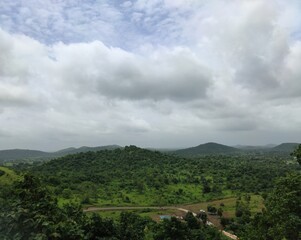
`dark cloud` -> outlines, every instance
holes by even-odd
[[[211,78],[211,74],[209,70],[199,62],[195,55],[190,50],[183,48],[179,48],[172,50],[165,49],[163,52],[157,52],[150,56],[146,57],[133,54],[124,51],[120,49],[109,48],[98,42],[94,42],[90,44],[84,44],[62,45],[55,47],[55,51],[60,53],[55,64],[57,70],[58,77],[62,78],[60,84],[64,84],[69,87],[80,93],[86,92],[95,94],[99,94],[110,98],[138,100],[147,99],[158,101],[164,99],[170,99],[174,101],[188,101],[193,99],[206,97],[206,90],[210,86]]]

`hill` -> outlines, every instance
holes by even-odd
[[[298,143],[283,143],[279,145],[278,145],[273,148],[269,149],[272,150],[270,151],[277,152],[292,153],[297,147],[300,144]]]
[[[166,199],[161,199],[162,193],[154,193],[163,188],[173,181],[179,182],[179,176],[185,177],[181,172],[176,171],[182,165],[181,159],[174,156],[164,154],[157,151],[152,151],[132,146],[128,146],[121,149],[116,149],[111,151],[105,150],[94,152],[85,152],[69,155],[46,162],[39,166],[33,166],[32,173],[41,177],[46,184],[56,188],[56,192],[67,199],[71,196],[82,199],[83,203],[88,203],[87,196],[94,201],[101,201],[102,204],[116,205],[133,203],[144,205],[158,204],[163,202],[165,205],[170,197],[172,202],[190,199],[196,195],[189,192],[183,196],[175,198],[174,194],[171,196],[166,196]],[[185,167],[185,174],[191,174],[186,172]]]
[[[240,149],[245,150],[268,150],[278,145],[273,144],[269,144],[267,145],[254,145],[256,146],[252,145],[239,145],[234,146],[232,147]]]
[[[233,153],[241,151],[240,150],[236,148],[220,144],[211,142],[203,144],[202,144],[195,147],[188,148],[175,151],[173,153],[180,156],[194,156],[203,155],[222,154],[228,154]]]
[[[84,146],[77,148],[72,148],[63,149],[53,153],[51,153],[51,155],[56,156],[64,156],[70,154],[74,154],[84,152],[89,152],[89,151],[93,152],[105,150],[112,150],[116,149],[121,148],[121,146],[115,145],[106,145],[108,146],[104,146],[92,147]]]
[[[111,150],[116,149],[121,147],[117,145],[106,145],[108,146],[89,147],[85,146],[78,148],[72,148],[74,147],[64,149],[54,152],[47,152],[35,150],[22,149],[18,149],[0,150],[0,160],[10,162],[8,161],[21,160],[29,160],[33,161],[38,160],[45,160],[60,157],[62,157],[70,154],[74,154],[82,152],[87,152],[91,151],[94,152],[102,150]]]
[[[50,153],[45,152],[36,150],[20,149],[10,149],[8,150],[1,150],[0,153],[0,160],[4,160],[8,161],[24,159],[31,159],[44,158],[48,158],[50,155]]]
[[[162,205],[194,202],[223,197],[232,195],[231,191],[259,192],[272,187],[274,178],[282,176],[296,168],[295,164],[287,164],[277,158],[260,155],[252,162],[252,156],[244,154],[235,154],[231,156],[224,154],[227,150],[230,154],[237,150],[226,146],[211,143],[204,145],[207,153],[213,149],[215,153],[219,152],[221,154],[201,155],[196,158],[182,158],[174,155],[143,149],[133,146],[128,146],[121,149],[99,151],[95,152],[89,151],[66,156],[42,163],[33,165],[25,169],[42,178],[43,183],[50,187],[64,201],[71,199],[87,204],[95,204],[104,206],[151,205]]]

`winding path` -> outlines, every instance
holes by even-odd
[[[132,210],[153,209],[154,210],[168,210],[166,209],[178,210],[187,213],[187,212],[191,212],[190,210],[182,208],[170,206],[159,207],[153,206],[149,207],[89,207],[83,210],[84,212],[88,212],[107,211],[113,211]],[[223,230],[222,233],[224,235],[234,240],[239,240],[239,238],[237,236]],[[207,221],[206,225],[214,226],[213,222]],[[193,212],[191,213],[195,216],[197,216],[197,214]]]

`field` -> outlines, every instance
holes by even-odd
[[[181,208],[186,209],[194,213],[198,213],[201,210],[205,210],[207,213],[207,207],[212,206],[217,208],[221,208],[223,211],[223,217],[228,218],[235,218],[236,204],[238,199],[243,202],[244,196],[239,198],[233,197],[227,198],[197,203],[195,204],[176,205],[173,207],[177,207]],[[111,218],[117,220],[119,217],[121,211],[133,212],[140,215],[144,217],[148,217],[157,222],[161,221],[160,220],[160,216],[163,215],[174,216],[178,218],[184,217],[186,213],[182,211],[175,209],[164,209],[164,206],[161,210],[152,209],[145,207],[145,209],[129,210],[122,209],[118,210],[102,210],[96,212],[101,216],[107,218]],[[261,211],[264,206],[262,197],[259,195],[249,195],[250,197],[249,205],[252,216],[256,213]],[[218,229],[223,229],[220,223],[220,217],[216,215],[212,215],[208,214],[208,220],[214,224]],[[91,214],[90,212],[86,214]]]

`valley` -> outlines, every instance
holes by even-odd
[[[14,189],[30,188],[25,191],[41,191],[52,199],[49,203],[52,207],[68,211],[71,206],[73,212],[85,216],[89,219],[97,218],[104,219],[111,219],[113,226],[118,227],[125,215],[130,218],[139,219],[152,229],[150,233],[145,233],[141,239],[156,239],[157,228],[165,228],[165,219],[162,223],[161,216],[168,216],[168,219],[175,217],[169,224],[186,224],[188,212],[199,214],[201,210],[206,212],[206,218],[213,226],[200,225],[196,228],[206,234],[217,234],[215,238],[208,239],[223,239],[227,233],[237,235],[241,238],[248,232],[247,228],[262,212],[269,204],[269,196],[274,190],[278,179],[294,174],[300,174],[300,167],[297,161],[289,154],[290,144],[286,144],[282,147],[276,146],[277,151],[253,149],[244,151],[212,143],[208,143],[197,147],[176,151],[162,153],[158,151],[145,149],[134,146],[129,146],[70,154],[50,160],[34,161],[28,160],[26,155],[22,161],[6,161],[0,169],[1,199],[1,204],[9,209],[10,201],[14,202],[19,197],[14,194]],[[31,178],[32,183],[24,185],[13,183]],[[26,203],[32,207],[37,200]],[[192,230],[188,230],[187,234],[192,234]],[[223,236],[218,230],[224,230]],[[199,218],[198,225],[203,221]],[[3,213],[7,211],[4,206]],[[30,200],[34,196],[28,196]],[[152,236],[147,238],[148,234]]]

